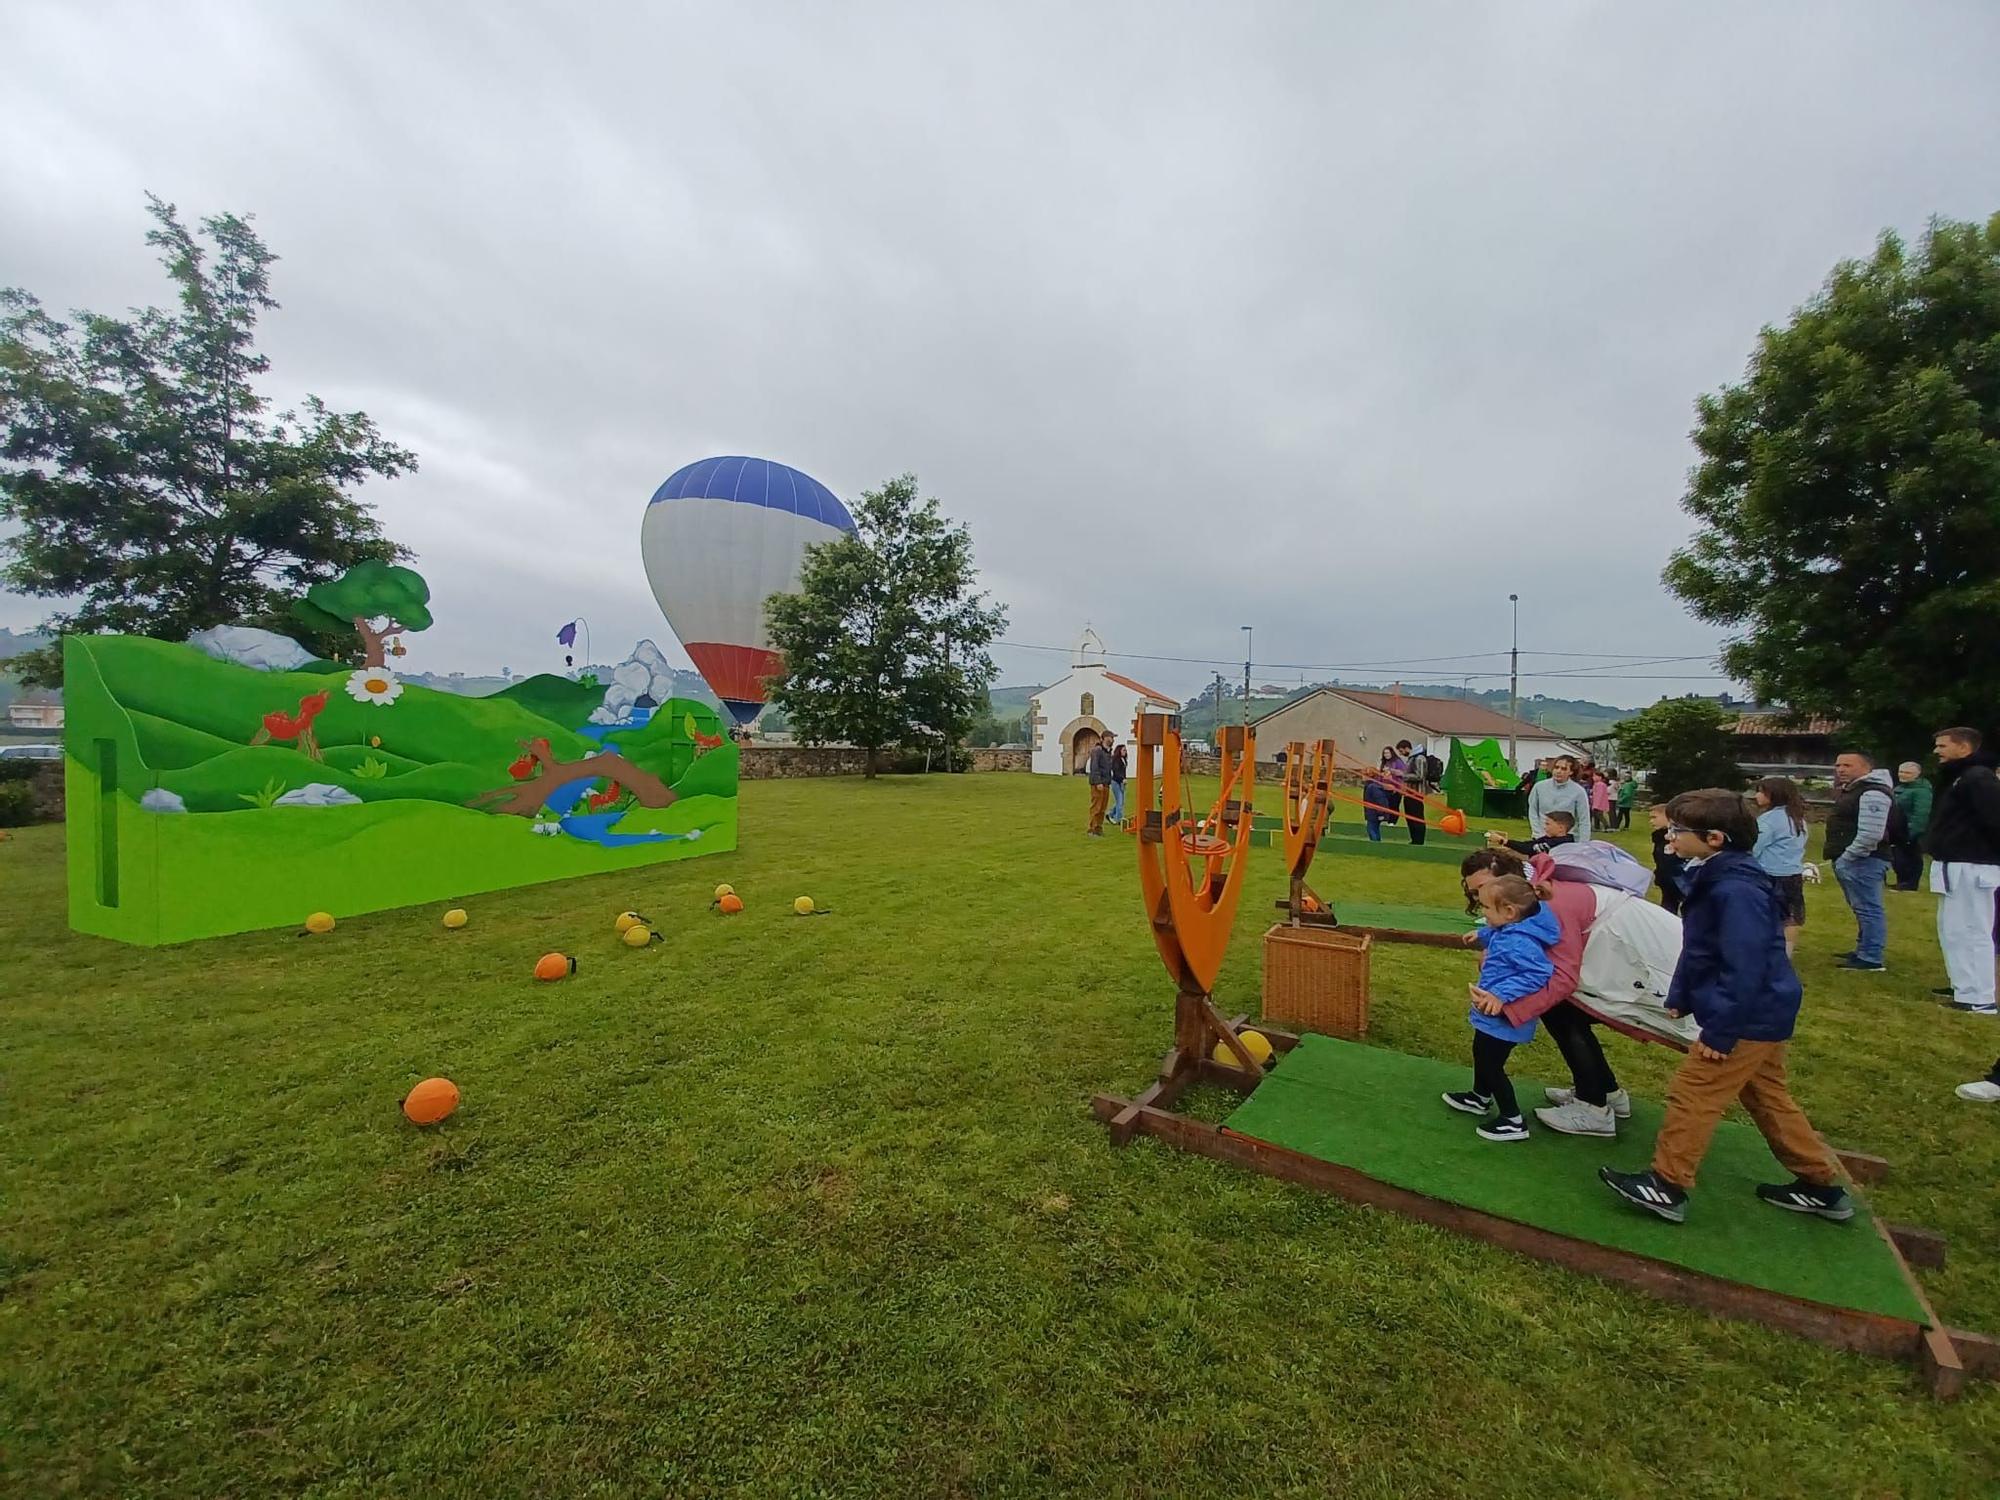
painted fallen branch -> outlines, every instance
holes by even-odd
[[[466,802],[469,807],[494,813],[533,817],[541,811],[549,796],[559,788],[579,781],[609,778],[634,795],[642,806],[661,809],[678,800],[675,792],[656,776],[615,752],[601,752],[567,763],[556,758],[546,740],[537,739],[522,746],[538,765],[537,773],[529,779],[479,793]]]

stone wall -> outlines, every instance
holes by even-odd
[[[781,779],[864,775],[866,768],[866,753],[854,747],[781,745],[745,745],[740,750],[740,779],[745,780]],[[1029,770],[1029,752],[1023,748],[975,748],[954,752],[958,763],[975,772]],[[878,761],[884,775],[904,757],[896,750],[883,750]],[[934,756],[933,765],[942,774],[942,760]]]
[[[774,746],[743,746],[740,750],[740,780],[754,780],[863,775],[866,769],[866,753],[859,749],[844,747]]]
[[[1027,748],[975,747],[966,752],[970,758],[970,769],[976,772],[1002,771],[1026,773],[1030,770],[1030,752]]]

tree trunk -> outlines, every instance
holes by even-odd
[[[355,617],[353,623],[362,643],[364,668],[386,668],[385,642],[388,636],[394,632],[395,623],[392,619],[386,628],[378,634],[365,617]]]
[[[878,748],[873,746],[865,747],[864,779],[875,779],[878,773],[877,760]]]
[[[663,808],[678,800],[675,793],[657,777],[614,752],[597,753],[569,763],[556,759],[545,741],[537,740],[523,746],[539,765],[538,774],[527,781],[487,790],[468,800],[466,805],[484,811],[530,817],[540,812],[550,794],[559,787],[583,780],[607,777],[633,793],[644,807]]]

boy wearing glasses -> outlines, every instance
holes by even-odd
[[[1839,1181],[1837,1163],[1787,1089],[1786,1056],[1803,992],[1784,947],[1784,905],[1772,880],[1750,855],[1757,830],[1740,794],[1717,788],[1680,794],[1667,804],[1670,848],[1685,860],[1682,951],[1665,1002],[1669,1014],[1693,1014],[1701,1031],[1668,1088],[1667,1107],[1650,1170],[1630,1173],[1600,1168],[1601,1179],[1624,1199],[1673,1223],[1684,1221],[1687,1199],[1717,1124],[1732,1102],[1741,1101],[1780,1163],[1794,1174],[1792,1183],[1757,1187],[1757,1198],[1775,1207],[1834,1220],[1851,1219],[1854,1209]]]

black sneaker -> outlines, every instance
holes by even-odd
[[[1854,956],[1849,956],[1834,966],[1843,969],[1872,972],[1883,972],[1886,968],[1885,963],[1866,961]]]
[[[1497,1119],[1477,1127],[1476,1134],[1485,1140],[1497,1142],[1511,1142],[1524,1141],[1529,1138],[1529,1132],[1522,1117],[1516,1116]]]
[[[1615,1192],[1629,1202],[1670,1222],[1681,1223],[1685,1220],[1686,1192],[1649,1170],[1636,1173],[1620,1172],[1608,1167],[1600,1167],[1599,1177]]]
[[[1483,1096],[1471,1091],[1445,1092],[1442,1096],[1443,1102],[1453,1109],[1470,1114],[1485,1115],[1492,1109],[1493,1101],[1490,1096]]]
[[[2000,1005],[1993,1002],[1968,1002],[1955,999],[1950,1002],[1950,1009],[1962,1013],[1980,1015],[1993,1015],[2000,1014]]]
[[[1844,1189],[1838,1185],[1817,1185],[1795,1178],[1791,1183],[1778,1185],[1771,1184],[1759,1185],[1755,1190],[1757,1198],[1767,1204],[1794,1212],[1812,1214],[1835,1221],[1844,1221],[1853,1218],[1854,1208]]]

